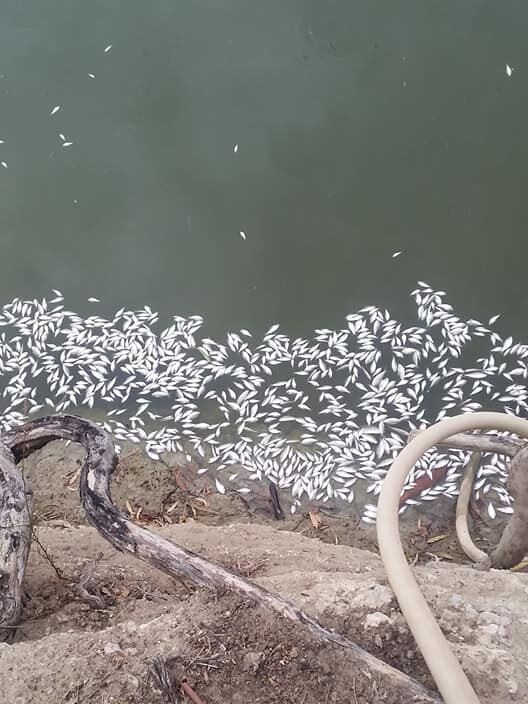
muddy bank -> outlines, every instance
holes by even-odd
[[[401,704],[409,701],[407,693],[387,688],[382,681],[354,665],[350,656],[337,647],[314,644],[301,629],[228,593],[211,593],[171,579],[129,556],[118,553],[86,523],[78,502],[77,486],[82,450],[58,441],[33,454],[21,467],[32,482],[36,501],[35,539],[28,567],[23,621],[11,644],[0,644],[0,678],[5,702],[16,704],[164,704],[169,701],[150,672],[158,657],[164,662],[165,676],[179,682],[184,677],[206,704],[260,702],[268,704],[372,703]],[[329,627],[353,639],[369,651],[433,689],[434,684],[394,599],[377,554],[374,528],[361,524],[353,507],[304,505],[301,512],[282,521],[275,520],[267,485],[257,483],[252,495],[218,494],[207,476],[200,478],[182,455],[165,456],[161,462],[151,462],[136,445],[125,446],[111,489],[116,504],[152,530],[283,595]],[[444,516],[410,512],[402,522],[404,543],[426,597],[483,702],[494,704],[526,700],[528,620],[528,583],[526,574],[494,571],[483,573],[458,563],[465,561],[454,538],[454,504],[446,502]],[[475,514],[473,528],[483,549],[498,539],[500,525],[487,525]]]
[[[365,492],[357,491],[356,504],[339,502],[313,503],[304,500],[300,509],[293,516],[289,511],[289,492],[279,490],[279,498],[284,511],[285,520],[275,519],[268,483],[251,481],[252,493],[243,495],[236,492],[236,480],[224,495],[215,490],[215,470],[202,475],[196,474],[198,466],[181,453],[165,453],[160,461],[149,460],[140,445],[124,442],[117,469],[113,477],[111,489],[115,505],[146,525],[171,525],[191,518],[207,525],[225,525],[235,521],[272,526],[279,530],[293,531],[331,543],[346,545],[377,551],[375,528],[359,520],[364,503],[372,503],[375,498]],[[35,514],[37,523],[58,523],[76,525],[88,525],[78,499],[78,479],[84,451],[77,446],[57,441],[32,454],[21,466],[31,482],[35,497]],[[446,498],[410,507],[400,519],[403,541],[410,560],[428,560],[433,553],[445,561],[466,562],[454,533],[455,499]],[[472,504],[470,526],[477,545],[486,551],[498,542],[505,520],[491,521],[486,511]]]
[[[184,675],[206,702],[304,702],[308,704],[355,701],[352,694],[355,686],[357,702],[405,702],[405,693],[385,691],[383,684],[350,667],[350,658],[337,648],[315,645],[299,629],[228,594],[213,595],[173,581],[135,559],[118,553],[90,527],[40,527],[37,534],[41,547],[33,550],[27,576],[28,597],[23,624],[13,643],[0,646],[0,673],[5,701],[16,703],[80,702],[161,704],[165,701],[146,675],[154,657],[169,658],[176,678]],[[330,627],[357,640],[365,648],[429,686],[434,686],[395,602],[378,556],[368,551],[333,545],[262,525],[237,524],[220,527],[205,526],[191,520],[184,524],[155,529],[178,543],[242,573],[285,596]],[[528,662],[525,645],[528,638],[528,586],[525,575],[502,572],[480,573],[470,568],[433,562],[416,568],[420,585],[481,698],[492,704],[525,700]],[[91,577],[85,588],[102,599],[105,606],[99,609],[84,601],[78,586],[89,568]]]

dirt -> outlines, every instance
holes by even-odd
[[[299,704],[409,702],[408,693],[390,688],[338,646],[316,644],[303,629],[232,594],[208,592],[169,578],[134,558],[117,552],[86,523],[78,503],[76,474],[83,456],[78,448],[54,442],[25,461],[23,469],[35,490],[37,526],[26,579],[27,596],[22,623],[9,644],[0,644],[0,678],[5,704],[160,704],[185,701],[181,686],[191,688],[205,704],[255,702]],[[255,485],[255,492],[242,498],[234,492],[214,493],[208,478],[197,479],[194,466],[180,456],[164,456],[162,462],[150,462],[137,446],[123,447],[123,457],[112,484],[114,502],[152,530],[283,595],[323,623],[432,689],[434,685],[385,577],[372,527],[361,525],[351,507],[304,505],[300,513],[278,522],[274,517],[267,487]],[[410,513],[402,520],[403,541],[424,593],[482,700],[492,704],[527,700],[528,578],[524,573],[477,572],[466,565],[453,532],[455,507],[448,503],[437,515]],[[483,549],[497,541],[501,526],[485,524],[476,514],[473,529]]]

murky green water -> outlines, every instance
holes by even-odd
[[[0,168],[0,301],[50,294],[50,288],[62,288],[69,306],[88,311],[87,296],[99,296],[103,313],[147,303],[165,315],[201,313],[213,334],[242,326],[257,330],[279,320],[289,331],[307,333],[315,327],[339,325],[344,314],[369,303],[388,307],[401,318],[414,312],[407,295],[419,278],[447,291],[460,314],[484,318],[501,311],[504,329],[525,339],[526,328],[527,199],[524,192],[528,159],[528,26],[526,3],[411,1],[230,0],[143,3],[138,0],[86,2],[4,0],[0,26],[0,156],[9,168]]]

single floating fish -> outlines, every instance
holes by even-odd
[[[98,298],[94,297],[89,297],[87,300],[92,303],[100,303],[100,300]]]
[[[95,75],[92,73],[88,73],[88,75],[91,79],[95,79]]]
[[[7,162],[3,161],[0,162],[0,163],[4,168],[8,168],[8,166]]]
[[[506,64],[506,69],[505,69],[507,77],[511,77],[514,70],[510,65]]]
[[[50,116],[52,116],[54,115],[60,110],[61,106],[59,105],[55,106],[54,106],[50,112]]]
[[[235,144],[233,148],[233,152],[236,153],[238,152],[238,144]]]
[[[244,231],[240,231],[240,237],[245,241],[247,239],[246,235]]]
[[[402,251],[397,251],[392,254],[392,258],[394,259],[398,257],[402,254]]]
[[[111,50],[113,45],[109,45],[104,49],[104,53],[106,53]]]
[[[72,145],[74,143],[70,141],[67,142],[65,142],[61,145],[64,147],[68,147]]]

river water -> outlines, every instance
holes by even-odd
[[[111,417],[116,438],[143,439],[153,459],[164,449],[194,448],[199,464],[207,458],[221,471],[240,465],[256,480],[266,476],[296,494],[353,500],[354,482],[364,480],[375,497],[385,472],[412,429],[455,413],[497,407],[519,415],[528,414],[527,368],[526,325],[526,195],[528,100],[528,12],[524,3],[363,0],[194,0],[190,2],[4,0],[0,25],[0,301],[0,329],[21,318],[15,335],[0,337],[0,424],[20,422],[27,404],[31,413],[92,408]],[[482,471],[497,482],[481,486],[511,512],[503,468],[495,455]],[[442,458],[445,484],[430,491],[454,495],[462,454]],[[424,459],[412,481],[431,475],[440,460],[433,454]],[[50,312],[35,299],[53,299],[73,312]],[[390,309],[393,319],[373,309],[343,320],[366,305]],[[145,307],[141,324],[119,309],[136,310]],[[196,317],[167,328],[176,316],[204,316],[203,328]],[[35,300],[31,305],[9,304],[15,297]],[[151,420],[162,429],[145,433]],[[408,296],[420,280],[415,302]],[[467,342],[480,338],[467,356]],[[259,347],[260,334],[274,328]],[[457,314],[446,313],[446,300]]]
[[[526,316],[525,259],[527,255],[525,177],[527,163],[528,81],[527,9],[524,3],[411,1],[229,0],[143,3],[138,0],[92,2],[4,0],[0,28],[0,157],[9,167],[0,169],[0,300],[48,295],[51,288],[61,288],[70,307],[88,311],[87,296],[99,296],[102,312],[148,304],[167,318],[176,313],[203,315],[214,335],[243,326],[258,331],[277,321],[289,332],[308,334],[316,327],[339,325],[346,314],[370,303],[388,308],[401,318],[411,314],[408,294],[419,278],[445,291],[459,313],[484,319],[500,311],[503,330],[524,337]]]

